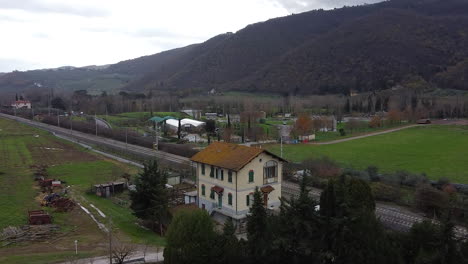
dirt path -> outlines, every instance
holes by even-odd
[[[379,135],[390,133],[402,130],[419,126],[423,126],[421,125],[408,125],[410,126],[406,126],[390,129],[378,132],[375,132],[363,135],[351,137],[343,139],[335,140],[326,142],[322,142],[310,143],[308,144],[315,145],[327,145],[340,143],[353,140],[369,137]]]

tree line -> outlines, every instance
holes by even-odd
[[[407,234],[386,230],[375,215],[375,203],[370,187],[365,181],[344,175],[329,181],[318,203],[308,195],[307,176],[301,183],[301,190],[297,197],[283,198],[279,213],[272,214],[264,207],[261,194],[257,189],[254,195],[254,201],[247,219],[247,239],[237,239],[232,222],[227,220],[221,233],[215,231],[211,218],[205,211],[199,210],[181,212],[174,217],[167,233],[167,245],[164,253],[165,263],[331,263],[467,263],[468,243],[456,236],[449,210],[444,213],[443,221],[439,223],[425,222],[415,224]]]

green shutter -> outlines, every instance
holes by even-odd
[[[249,206],[250,204],[250,197],[248,194],[246,197],[246,205]]]
[[[215,194],[214,190],[211,190],[210,197],[211,199],[215,199],[215,197],[214,192]]]
[[[202,171],[202,175],[205,175],[205,164],[202,164],[202,169],[201,167]]]
[[[205,196],[205,187],[206,186],[202,185],[202,195]]]
[[[232,184],[232,171],[228,171],[228,182],[231,182]]]
[[[232,195],[233,194],[229,193],[228,198],[228,204],[231,205],[232,205]]]
[[[221,179],[223,182],[224,178],[224,171],[225,170],[221,169]]]
[[[213,166],[211,166],[210,175],[211,178],[214,178],[214,170]]]
[[[254,172],[255,171],[251,170],[249,172],[249,182],[251,182],[249,183],[254,182]]]

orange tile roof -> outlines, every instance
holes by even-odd
[[[202,163],[233,170],[238,171],[242,168],[261,153],[265,152],[279,159],[284,160],[265,150],[260,148],[250,147],[229,143],[219,142],[214,142],[208,146],[208,147],[194,155],[191,159],[192,161]]]

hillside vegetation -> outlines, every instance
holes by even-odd
[[[463,0],[393,0],[376,4],[342,8],[327,11],[317,10],[269,20],[251,25],[235,33],[221,34],[202,43],[118,63],[107,67],[65,68],[59,70],[16,72],[0,76],[0,89],[25,88],[30,87],[36,82],[52,87],[76,89],[91,89],[98,85],[104,90],[114,89],[131,91],[172,90],[196,93],[214,88],[220,91],[270,92],[285,94],[348,93],[352,90],[365,91],[388,89],[416,77],[427,87],[468,90],[468,86],[462,81],[468,77],[468,2]],[[119,80],[97,84],[108,78]]]

